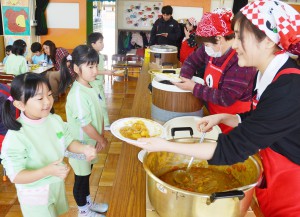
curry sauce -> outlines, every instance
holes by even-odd
[[[166,173],[158,178],[168,184],[181,189],[193,192],[201,193],[206,194],[211,194],[215,192],[220,192],[229,190],[243,186],[240,182],[231,175],[219,170],[211,168],[192,167],[188,172],[192,179],[189,183],[184,183],[178,184],[174,179],[174,172],[177,170],[173,170]]]

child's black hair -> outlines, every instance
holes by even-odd
[[[39,52],[43,51],[42,50],[42,45],[38,42],[34,42],[33,44],[32,42],[31,49],[32,53]]]
[[[73,50],[72,54],[63,58],[61,62],[61,70],[60,68],[61,81],[59,85],[59,93],[64,93],[67,87],[71,84],[73,80],[71,75],[70,73],[70,69],[74,69],[74,64],[76,64],[81,70],[81,65],[85,63],[89,65],[90,64],[98,64],[99,62],[99,56],[96,50],[95,50],[91,47],[87,45],[79,45]],[[68,69],[67,64],[69,61],[70,65]]]
[[[20,39],[16,40],[15,40],[12,47],[12,53],[16,55],[23,55],[25,53],[26,49],[26,42]]]
[[[5,49],[6,52],[8,52],[12,51],[12,45],[7,45]]]
[[[99,39],[102,40],[104,39],[102,38],[104,38],[102,34],[98,32],[94,32],[90,34],[89,33],[87,40],[87,45],[91,46],[93,44],[91,43],[96,43]]]
[[[35,96],[36,92],[38,89],[42,84],[46,84],[48,87],[50,91],[51,89],[50,85],[47,79],[43,75],[37,74],[30,72],[28,72],[23,74],[16,76],[13,80],[11,84],[10,94],[13,100],[21,101],[25,104],[26,104],[28,100],[34,96]],[[22,126],[21,123],[17,121],[15,115],[12,111],[10,106],[12,102],[8,99],[0,106],[2,106],[1,113],[1,121],[2,119],[4,125],[7,129],[19,131]]]
[[[169,5],[165,5],[167,6],[163,6],[161,12],[163,13],[161,14],[172,15],[173,13],[173,8]]]

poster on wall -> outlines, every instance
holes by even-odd
[[[123,26],[129,29],[151,29],[155,21],[162,16],[161,14],[162,2],[146,2],[132,1],[128,1],[124,3],[123,16],[124,14]]]
[[[2,0],[1,2],[2,6],[13,6],[28,7],[29,5],[29,0]]]
[[[30,42],[30,37],[28,36],[16,36],[10,35],[12,36],[4,36],[4,39],[5,45],[12,45],[14,41],[20,39],[26,42],[27,47],[30,47],[31,43]]]
[[[4,27],[4,34],[7,35],[30,35],[30,27],[29,8],[27,7],[13,7],[3,6],[2,9],[2,16]]]
[[[4,42],[5,46],[9,45],[13,45],[14,41],[20,39],[24,41],[25,41],[25,42],[27,46],[27,51],[29,46],[30,48],[31,44],[31,41],[30,36],[17,36],[11,35],[9,36],[4,36]],[[26,58],[27,58],[31,55],[26,51],[24,55],[25,57]]]

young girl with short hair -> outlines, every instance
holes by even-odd
[[[101,104],[101,94],[98,85],[95,81],[98,71],[97,66],[99,61],[99,57],[97,51],[86,45],[79,45],[74,50],[72,54],[62,60],[61,77],[62,83],[61,81],[60,91],[62,92],[73,82],[71,89],[67,97],[66,110],[67,120],[71,130],[72,135],[77,139],[83,143],[91,144],[95,146],[98,152],[104,148],[107,144],[107,141],[104,137],[104,121],[103,112]],[[97,162],[88,162],[70,157],[69,162],[73,169],[75,174],[75,179],[73,191],[74,197],[78,206],[79,211],[78,216],[81,217],[85,216],[94,217],[102,217],[105,215],[99,214],[107,211],[108,207],[107,203],[93,203],[90,196],[89,179],[92,169],[92,165]],[[77,74],[74,83],[70,75],[68,65]]]
[[[67,212],[68,206],[65,189],[64,180],[69,172],[70,168],[63,163],[64,154],[66,150],[77,153],[83,153],[88,161],[96,158],[96,151],[94,147],[90,145],[84,145],[79,142],[74,140],[67,126],[58,115],[50,113],[53,103],[52,93],[48,82],[45,77],[32,73],[26,73],[18,76],[12,81],[10,95],[2,105],[1,114],[1,119],[4,125],[9,129],[4,140],[1,154],[2,162],[9,178],[15,184],[23,216],[28,217],[54,217]],[[11,108],[11,103],[21,111],[20,117],[16,120]]]
[[[25,57],[23,56],[26,50],[27,44],[26,46],[26,42],[20,39],[15,41],[14,42],[12,48],[11,53],[8,57],[5,64],[5,71],[7,74],[11,74],[18,75],[27,72],[28,70],[27,62]]]

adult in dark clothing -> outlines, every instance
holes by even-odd
[[[157,19],[154,24],[152,28],[151,33],[149,45],[170,45],[177,46],[177,48],[179,44],[179,40],[182,35],[182,33],[179,25],[177,21],[173,19],[172,15],[173,11],[173,8],[169,5],[162,7],[162,18]]]
[[[223,165],[229,165],[246,160],[249,156],[259,152],[262,162],[264,173],[264,177],[260,185],[255,190],[259,205],[265,217],[285,217],[300,216],[300,136],[300,69],[296,62],[289,57],[286,51],[290,52],[292,47],[300,43],[300,16],[298,12],[286,3],[275,0],[260,0],[248,4],[235,16],[232,23],[234,27],[235,39],[232,47],[236,50],[239,58],[238,62],[239,66],[255,66],[258,70],[255,92],[253,99],[253,110],[239,115],[225,114],[218,114],[205,117],[198,122],[198,128],[206,132],[217,124],[224,123],[235,128],[228,134],[220,134],[216,143],[186,144],[175,143],[156,138],[138,140],[141,148],[151,151],[167,151],[189,155],[203,159],[207,159],[210,164]]]

